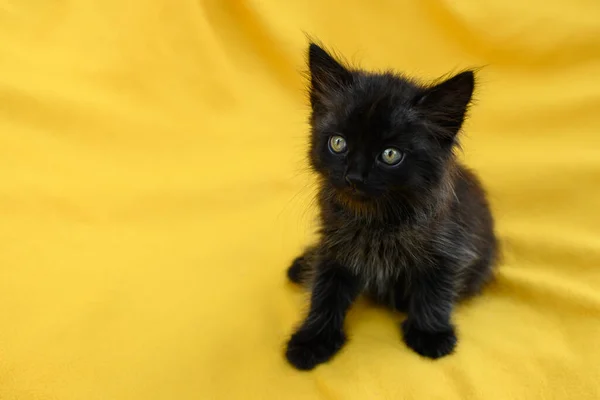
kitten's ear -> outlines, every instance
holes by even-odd
[[[434,124],[436,127],[441,128],[440,133],[447,139],[453,141],[454,137],[460,129],[464,121],[468,106],[471,100],[475,84],[475,79],[473,71],[468,70],[452,77],[426,90],[417,100],[416,106],[420,109],[426,119]]]
[[[326,103],[328,96],[352,82],[352,73],[336,60],[326,51],[315,43],[310,43],[308,51],[308,60],[310,75],[310,93],[311,103],[313,107]]]

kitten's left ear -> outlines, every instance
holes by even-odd
[[[442,128],[440,133],[448,139],[452,141],[460,129],[464,121],[466,112],[472,96],[475,84],[474,71],[468,70],[454,76],[428,89],[417,99],[416,106],[422,113],[425,118],[439,128]]]

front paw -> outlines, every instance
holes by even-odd
[[[450,325],[445,329],[434,331],[430,331],[422,330],[409,321],[405,320],[402,325],[403,336],[406,344],[417,353],[423,356],[435,359],[445,356],[452,353],[457,343],[454,327]]]
[[[333,355],[337,353],[344,344],[346,340],[344,333],[341,331],[324,331],[315,334],[312,330],[300,330],[293,334],[287,345],[286,356],[287,360],[295,367],[300,370],[310,370],[319,364],[328,361]]]

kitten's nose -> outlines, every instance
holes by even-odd
[[[364,184],[365,181],[363,175],[357,172],[350,172],[346,174],[345,179],[348,184],[353,187],[356,187]]]

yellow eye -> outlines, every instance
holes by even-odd
[[[396,165],[400,163],[402,161],[403,157],[403,153],[398,150],[394,148],[388,148],[383,151],[381,155],[381,159],[385,164],[392,165]]]
[[[347,146],[346,140],[343,137],[336,135],[331,137],[329,140],[329,145],[331,150],[335,153],[341,153],[345,151]]]

